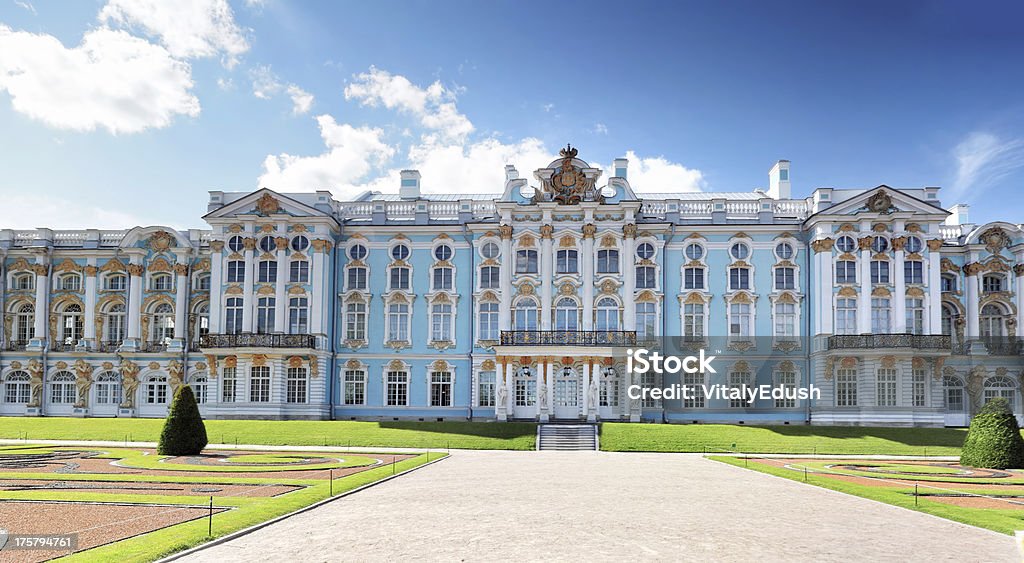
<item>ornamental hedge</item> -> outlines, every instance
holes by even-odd
[[[180,456],[185,455],[198,455],[207,444],[208,440],[205,425],[203,421],[192,389],[187,385],[181,385],[175,395],[161,433],[158,445],[158,453],[162,455]]]
[[[962,450],[960,462],[962,466],[981,468],[997,469],[1020,468],[1024,467],[1024,444],[1018,423],[1007,400],[1003,398],[994,398],[987,403],[971,421],[967,436]]]

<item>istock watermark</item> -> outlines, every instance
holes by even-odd
[[[755,385],[744,383],[733,385],[703,383],[656,385],[632,384],[627,387],[627,396],[632,400],[651,400],[658,401],[691,400],[701,397],[706,401],[719,400],[742,402],[752,406],[759,400],[787,401],[819,400],[821,395],[821,389],[812,384],[800,387],[793,384]],[[642,381],[644,375],[653,374],[660,376],[667,374],[718,374],[712,363],[718,356],[707,354],[706,350],[700,349],[696,355],[683,356],[667,355],[644,348],[627,349],[626,368],[631,381]]]

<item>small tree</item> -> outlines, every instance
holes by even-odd
[[[1003,398],[994,398],[987,403],[971,421],[962,451],[960,462],[963,466],[994,469],[1024,468],[1024,440],[1021,435],[1019,426],[1007,400]]]
[[[158,447],[158,453],[162,455],[198,455],[208,443],[206,430],[193,392],[188,385],[182,385],[175,394],[174,398],[160,436]]]

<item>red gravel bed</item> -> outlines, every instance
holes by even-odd
[[[119,504],[0,501],[0,521],[10,534],[78,534],[77,550],[81,551],[208,515],[208,509],[199,507],[173,507],[158,505],[129,505]],[[5,563],[26,563],[42,561],[69,554],[71,550],[11,550],[8,545],[0,559]],[[215,513],[225,510],[214,508]]]
[[[63,481],[59,480],[7,479],[0,476],[0,491],[28,491],[73,492],[117,494],[163,495],[208,497],[212,496],[271,497],[297,490],[304,487],[291,485],[243,485],[196,483],[173,483],[118,481],[85,481],[81,480]]]

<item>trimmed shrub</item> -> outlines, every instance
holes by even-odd
[[[174,398],[160,436],[158,447],[158,453],[162,455],[171,455],[175,456],[200,454],[202,450],[208,443],[207,433],[192,389],[187,385],[182,385],[175,394]]]
[[[980,468],[999,469],[1020,468],[1024,467],[1024,440],[1021,435],[1019,426],[1008,402],[1003,398],[994,398],[987,403],[971,421],[962,451],[960,462],[963,466]]]

